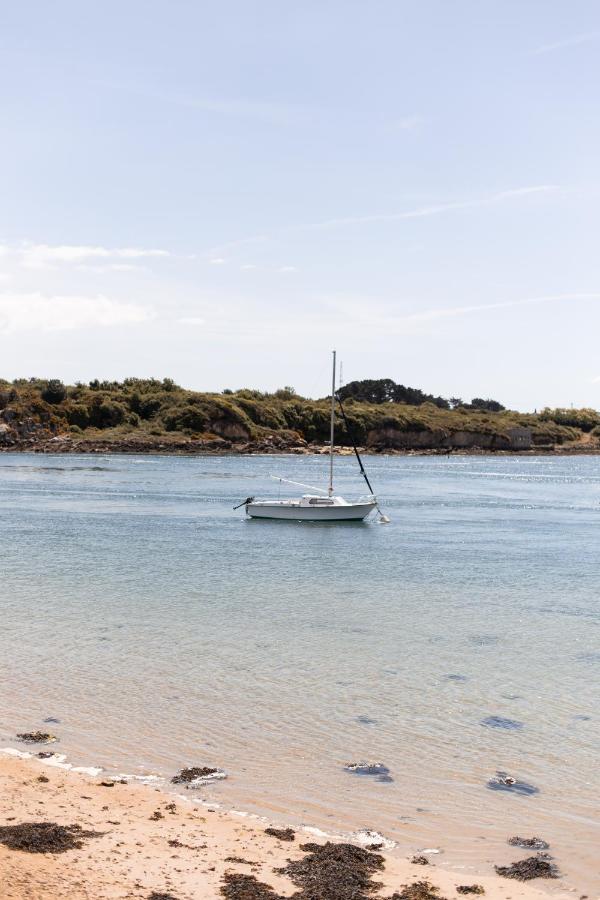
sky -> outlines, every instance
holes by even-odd
[[[56,377],[68,382],[137,377],[170,377],[186,387],[202,390],[293,387],[306,396],[327,395],[331,350],[337,348],[345,380],[385,377],[442,396],[495,398],[515,410],[567,405],[600,407],[600,5],[594,0],[283,0],[130,0],[21,2],[3,5],[0,33],[0,377]]]

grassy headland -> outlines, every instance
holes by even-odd
[[[329,401],[305,399],[288,387],[270,394],[248,389],[218,393],[189,391],[169,380],[128,378],[121,382],[95,382],[65,386],[58,380],[21,379],[10,382],[0,380],[0,448],[5,450],[78,451],[100,450],[120,452],[176,452],[229,451],[238,452],[300,451],[323,446],[329,438]],[[388,379],[377,382],[356,382],[342,389],[350,435],[340,419],[336,433],[336,444],[349,447],[352,440],[371,451],[424,451],[471,450],[504,451],[559,450],[570,452],[600,452],[600,413],[594,410],[550,409],[528,414],[507,410],[495,401],[474,400],[469,404],[455,398],[449,401],[396,385]],[[394,385],[393,391],[373,391],[373,385]],[[405,396],[413,402],[400,402],[393,398]]]

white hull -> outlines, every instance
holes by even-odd
[[[246,513],[253,518],[278,519],[297,521],[362,521],[375,509],[376,504],[373,500],[361,503],[343,503],[324,506],[311,506],[301,501],[259,501],[246,504]]]

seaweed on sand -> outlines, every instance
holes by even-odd
[[[439,895],[439,888],[425,880],[402,886],[401,892],[395,892],[389,900],[444,900]]]
[[[371,878],[374,873],[383,869],[385,860],[381,855],[351,844],[327,842],[321,845],[312,843],[300,845],[300,849],[306,854],[301,860],[289,860],[285,867],[274,870],[277,874],[288,877],[298,889],[293,895],[280,895],[269,885],[259,881],[254,876],[235,873],[225,873],[220,892],[228,900],[369,900],[382,886]],[[403,886],[401,893],[396,892],[389,900],[444,900],[439,896],[438,888],[425,881]]]
[[[485,889],[481,885],[477,884],[471,885],[458,885],[456,888],[457,892],[464,895],[469,894],[475,894],[480,895],[485,893]]]
[[[55,742],[59,739],[50,733],[39,731],[33,732],[17,733],[17,737],[20,741],[28,743],[48,743]]]
[[[170,780],[174,784],[189,784],[197,779],[206,778],[217,774],[219,770],[215,768],[207,767],[189,767],[183,769]]]
[[[314,844],[304,844],[299,848],[307,854],[300,860],[289,861],[285,867],[275,870],[279,874],[287,876],[298,889],[288,900],[366,900],[382,886],[372,881],[372,874],[383,868],[384,861],[382,856],[356,846],[344,843],[336,844],[328,842],[322,845]],[[274,891],[272,887],[250,875],[227,873],[222,880],[221,893],[228,900],[286,900],[283,896]]]
[[[34,853],[60,853],[73,849],[80,849],[83,845],[83,839],[100,836],[98,832],[84,830],[78,825],[63,826],[52,822],[36,822],[5,826],[0,826],[0,843],[12,850],[19,850]]]
[[[430,865],[430,862],[428,858],[422,855],[416,855],[411,858],[410,862],[413,864],[422,865]]]
[[[223,878],[223,883],[220,890],[221,894],[228,900],[285,900],[282,896],[278,894],[268,885],[257,880],[255,876],[236,873],[226,873]]]
[[[300,860],[290,861],[287,866],[276,871],[288,877],[301,890],[294,895],[295,900],[310,900],[317,897],[321,900],[363,900],[382,886],[372,881],[372,874],[384,868],[384,859],[381,855],[347,843],[337,843],[328,842],[322,845],[312,843],[301,845],[300,849],[308,854]]]
[[[539,854],[513,863],[509,866],[495,866],[495,869],[498,874],[508,878],[513,878],[521,881],[525,881],[537,878],[558,878],[558,869],[547,854]]]
[[[178,900],[175,896],[169,893],[159,892],[153,892],[149,895],[148,900]]]
[[[273,827],[267,827],[265,830],[265,834],[276,838],[282,841],[290,841],[290,842],[295,840],[295,833],[293,829],[289,827],[280,829]]]
[[[549,843],[539,837],[527,838],[523,838],[519,836],[514,836],[508,839],[508,844],[512,846],[539,851],[543,851],[549,849]]]

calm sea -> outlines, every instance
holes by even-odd
[[[367,826],[398,842],[399,853],[439,847],[448,865],[484,866],[525,855],[505,846],[509,834],[545,837],[570,882],[583,889],[599,888],[600,614],[600,459],[596,457],[376,457],[368,460],[368,470],[391,524],[319,524],[251,521],[231,507],[247,496],[279,493],[270,473],[317,485],[325,481],[326,460],[318,457],[185,458],[4,454],[0,456],[1,577],[0,582],[0,745],[17,747],[15,732],[40,728],[47,716],[61,720],[50,726],[72,763],[99,764],[114,772],[172,774],[184,765],[217,765],[229,772],[228,780],[200,789],[199,794],[223,804],[341,833]],[[365,492],[351,458],[336,460],[337,489],[348,497]],[[491,790],[486,784],[499,770],[538,790],[534,793]],[[348,774],[343,765],[366,760],[384,763],[391,779]]]

